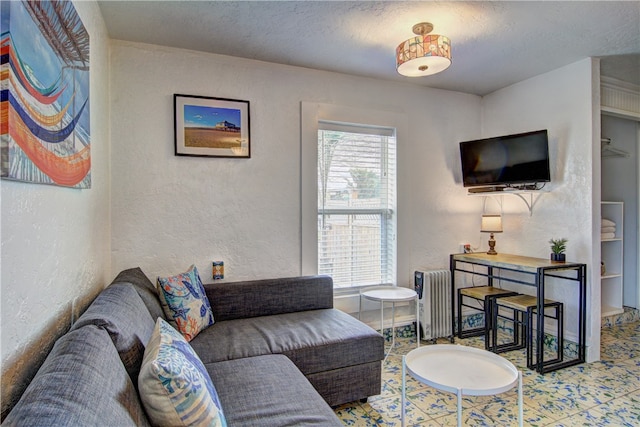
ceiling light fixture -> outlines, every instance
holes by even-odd
[[[399,74],[410,77],[415,77],[426,76],[438,73],[448,68],[451,64],[451,43],[449,38],[445,36],[433,34],[429,34],[433,29],[433,24],[426,22],[422,22],[413,26],[413,31],[417,36],[409,39],[401,43],[396,49],[396,67]]]

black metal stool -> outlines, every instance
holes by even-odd
[[[537,297],[529,295],[517,295],[515,296],[499,297],[493,300],[492,319],[493,332],[489,350],[497,353],[519,349],[526,348],[527,368],[536,370],[538,356],[536,353],[536,362],[533,361],[533,329],[534,317],[537,307]],[[563,303],[544,299],[544,309],[555,308],[555,315],[544,314],[544,317],[555,319],[557,323],[557,358],[543,362],[546,365],[563,361],[564,330],[563,321]],[[497,340],[497,325],[498,317],[513,322],[514,330],[512,341],[498,345]],[[500,314],[500,309],[510,310],[512,316],[507,316]]]
[[[492,311],[493,307],[492,303],[496,298],[517,295],[519,293],[490,286],[478,286],[476,287],[468,287],[458,289],[457,311],[458,315],[457,320],[457,335],[460,339],[481,335],[485,335],[485,348],[489,350],[489,338],[493,320]],[[484,313],[484,327],[475,328],[464,330],[462,328],[462,306]],[[482,304],[482,308],[466,304],[462,298],[470,298],[478,301]]]

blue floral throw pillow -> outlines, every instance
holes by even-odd
[[[210,304],[206,295],[197,268],[193,264],[187,272],[164,278],[158,277],[157,283],[159,298],[168,322],[181,333],[182,333],[187,341],[191,341],[199,332],[213,324],[214,320]]]
[[[205,426],[226,427],[226,422],[216,390],[202,362],[182,335],[162,319],[158,318],[153,332],[145,351],[138,383],[141,400],[153,425],[162,426]]]

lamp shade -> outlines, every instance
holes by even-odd
[[[502,220],[501,215],[491,215],[485,214],[487,215],[482,215],[481,232],[498,233],[503,231],[502,226]]]
[[[413,37],[399,44],[396,50],[396,67],[399,74],[411,77],[427,76],[441,72],[451,65],[451,43],[449,38],[445,36],[433,34],[426,34]]]

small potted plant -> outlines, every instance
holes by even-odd
[[[552,252],[550,257],[551,261],[558,262],[565,262],[566,258],[565,256],[566,244],[569,239],[563,238],[559,239],[550,239],[549,244],[550,242]]]

